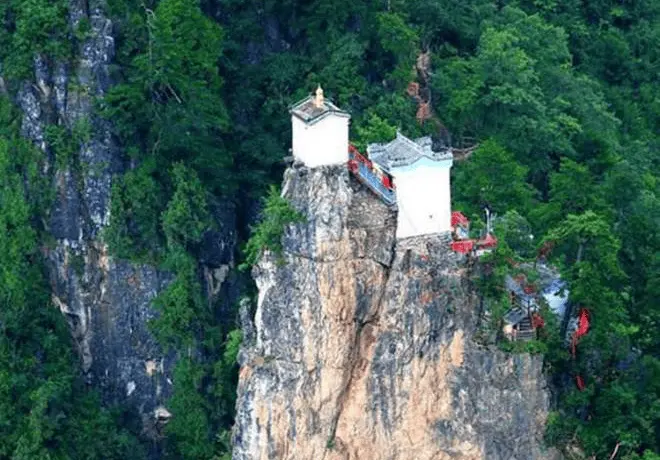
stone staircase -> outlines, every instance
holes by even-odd
[[[530,318],[526,311],[518,306],[516,306],[508,311],[504,316],[504,320],[508,323],[513,325],[517,325],[517,330],[515,340],[520,341],[527,341],[535,339],[536,335]]]
[[[532,340],[536,338],[536,334],[534,329],[532,326],[531,320],[527,315],[518,325],[518,331],[516,337],[516,341],[527,341]]]

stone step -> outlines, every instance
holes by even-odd
[[[536,338],[536,333],[532,330],[523,330],[518,332],[516,335],[516,340],[519,341],[527,341],[532,340]]]

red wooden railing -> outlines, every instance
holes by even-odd
[[[357,148],[349,143],[349,155],[348,168],[355,176],[359,180],[364,184],[389,205],[393,205],[396,203],[395,188],[391,176],[382,170],[377,170],[372,162],[365,156],[361,154]]]

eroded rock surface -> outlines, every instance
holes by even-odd
[[[66,318],[81,359],[82,370],[88,382],[99,390],[106,403],[119,403],[137,412],[144,422],[145,433],[157,438],[161,427],[171,415],[166,406],[173,387],[172,376],[175,357],[163,351],[150,332],[149,322],[156,313],[151,302],[172,280],[172,275],[148,266],[112,258],[103,240],[103,230],[109,223],[112,182],[120,177],[130,166],[112,132],[111,121],[100,116],[96,107],[112,86],[109,70],[115,56],[115,42],[105,0],[69,1],[68,19],[71,30],[75,30],[81,21],[89,22],[89,29],[82,40],[75,40],[75,59],[62,63],[45,56],[34,56],[34,78],[23,83],[15,99],[22,112],[22,135],[44,152],[43,174],[52,182],[53,202],[45,225],[53,240],[43,249],[49,272],[53,302]],[[199,258],[210,302],[222,297],[229,305],[239,296],[233,259],[236,242],[235,211],[230,203],[214,203],[213,209],[218,229],[207,233]],[[68,133],[75,131],[85,133],[74,140],[76,149],[65,162],[57,161],[54,149],[47,136],[48,126],[56,126]]]
[[[107,403],[121,403],[135,410],[143,419],[146,433],[155,433],[167,397],[171,394],[173,357],[165,354],[150,333],[148,323],[155,314],[151,301],[171,282],[172,276],[145,265],[138,265],[111,258],[102,238],[102,229],[109,224],[112,181],[128,167],[120,148],[113,136],[110,122],[97,115],[94,102],[103,98],[111,86],[109,67],[114,57],[115,47],[112,24],[105,13],[105,2],[101,0],[73,1],[69,5],[69,23],[73,31],[82,20],[89,21],[90,29],[83,40],[77,43],[76,59],[69,62],[59,62],[37,55],[34,60],[34,82],[26,81],[17,95],[17,102],[23,113],[22,133],[44,152],[46,159],[43,172],[52,182],[54,194],[48,221],[48,230],[55,241],[44,249],[50,276],[53,303],[67,319],[81,359],[81,368],[88,382],[98,389]],[[57,126],[67,131],[85,132],[67,164],[59,164],[46,134],[49,126]]]
[[[539,356],[511,355],[478,346],[473,340],[478,324],[478,301],[469,283],[469,268],[463,259],[449,251],[447,235],[395,241],[395,214],[350,178],[344,167],[307,168],[295,167],[286,171],[283,193],[309,218],[306,223],[289,227],[285,236],[284,264],[268,253],[254,271],[259,293],[254,325],[243,317],[246,341],[239,357],[241,366],[233,456],[235,460],[278,459],[338,459],[409,460],[454,459],[553,459],[555,454],[543,451],[541,439],[550,402]]]

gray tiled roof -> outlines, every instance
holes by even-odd
[[[397,131],[396,138],[385,144],[370,144],[367,148],[367,152],[371,160],[386,171],[388,171],[392,168],[411,165],[423,157],[436,161],[451,160],[453,156],[450,148],[439,151],[433,151],[432,146],[433,142],[430,136],[420,138],[413,141]]]
[[[315,97],[311,95],[295,104],[290,108],[290,112],[308,124],[312,124],[317,122],[326,116],[332,113],[340,116],[349,117],[351,116],[347,113],[339,108],[327,99],[324,99],[322,107],[316,107],[315,102]]]
[[[511,309],[505,314],[503,318],[505,322],[511,325],[515,325],[519,323],[528,316],[526,312],[522,309],[517,307]]]

